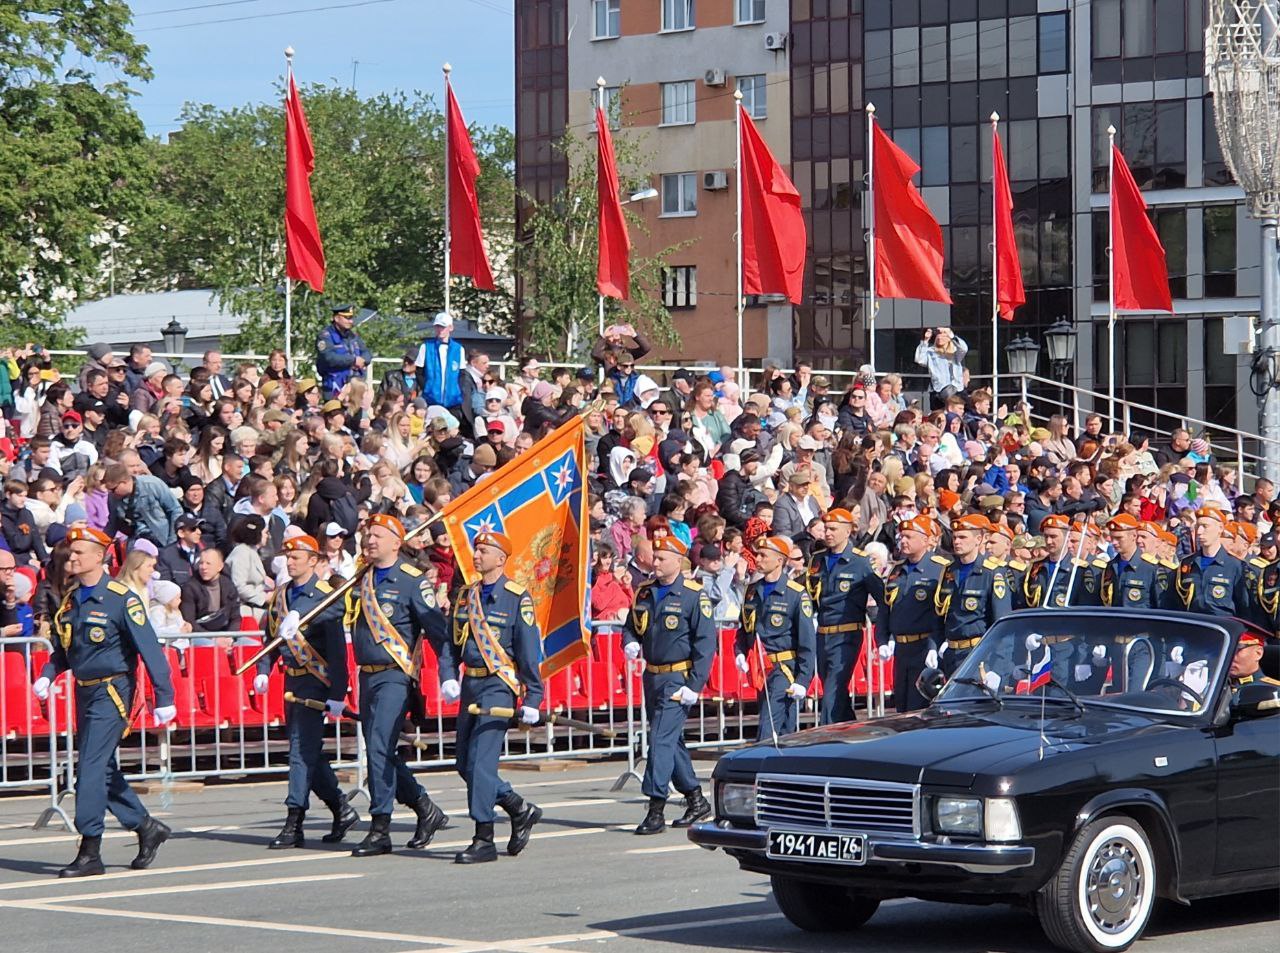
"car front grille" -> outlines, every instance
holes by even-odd
[[[836,778],[783,775],[759,775],[756,780],[756,822],[761,827],[785,827],[789,826],[859,832],[878,832],[915,836],[915,786],[902,783]]]

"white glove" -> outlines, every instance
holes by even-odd
[[[345,711],[345,699],[330,699],[326,701],[326,710],[329,716],[334,719],[338,719],[342,717]]]
[[[253,685],[253,692],[258,695],[262,695],[267,693],[269,685],[269,676],[265,674],[258,674],[254,676]]]
[[[1182,683],[1190,690],[1203,697],[1208,685],[1209,675],[1209,667],[1206,660],[1198,660],[1187,665],[1181,677]]]
[[[749,671],[749,662],[744,654],[739,653],[736,657],[735,662],[737,669],[743,674],[747,674]]]
[[[1074,677],[1077,682],[1083,682],[1088,680],[1092,675],[1092,667],[1088,664],[1077,664],[1074,668]]]
[[[694,691],[687,686],[681,686],[672,698],[683,706],[688,707],[697,702],[699,697],[697,692]]]
[[[298,631],[301,617],[296,610],[291,610],[280,622],[276,630],[276,636],[287,641],[295,636]]]
[[[999,673],[991,671],[984,674],[983,681],[992,692],[998,692],[1002,685],[1002,679]]]
[[[48,698],[51,685],[50,679],[44,676],[40,676],[33,684],[31,689],[39,700],[44,701]]]
[[[940,647],[937,652],[939,658],[945,655],[949,648],[949,641],[943,641]]]
[[[878,654],[881,661],[887,661],[893,657],[895,649],[895,643],[892,641],[878,647]]]
[[[1098,667],[1102,667],[1107,664],[1108,654],[1106,647],[1098,644],[1092,651],[1092,664]]]
[[[935,650],[931,649],[926,653],[925,664],[926,668],[933,669],[937,669],[939,664],[939,653]]]
[[[1027,636],[1025,640],[1025,645],[1028,652],[1034,651],[1040,648],[1043,643],[1043,637],[1037,633],[1032,633]]]
[[[1169,657],[1170,661],[1180,665],[1183,663],[1184,655],[1184,650],[1182,646],[1175,646],[1170,652]]]
[[[157,707],[154,711],[155,720],[159,726],[163,726],[173,721],[176,717],[176,706],[164,706],[162,707]]]
[[[538,709],[530,706],[522,706],[520,709],[520,720],[522,724],[531,725],[535,725],[539,723],[540,719],[540,713]]]
[[[793,682],[786,690],[786,694],[790,697],[797,700],[803,700],[807,694],[807,687],[798,682]]]
[[[448,679],[441,683],[440,689],[442,697],[448,702],[456,701],[460,697],[461,691],[461,686],[458,680],[454,679]]]
[[[625,645],[624,652],[627,658],[632,661],[637,660],[641,655],[642,648],[639,642],[630,642]]]

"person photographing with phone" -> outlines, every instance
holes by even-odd
[[[968,344],[948,327],[924,329],[922,341],[916,348],[915,363],[927,369],[930,377],[930,410],[943,409],[948,398],[964,390],[964,368],[963,363],[968,351]]]

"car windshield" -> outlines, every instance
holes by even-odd
[[[1203,710],[1225,662],[1229,639],[1225,631],[1207,622],[1185,621],[1173,617],[1121,612],[1106,613],[1019,612],[996,623],[964,660],[937,698],[940,703],[981,699],[1006,704],[1024,699],[1074,706],[1097,704],[1190,717]]]

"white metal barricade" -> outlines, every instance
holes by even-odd
[[[36,636],[0,637],[0,788],[47,789],[49,801],[32,826],[36,829],[45,828],[56,816],[68,831],[73,826],[60,802],[75,783],[67,756],[65,773],[60,755],[59,730],[69,725],[72,717],[72,699],[69,691],[51,692],[48,700],[41,704],[30,687],[39,674],[33,667],[54,650],[50,640]]]

